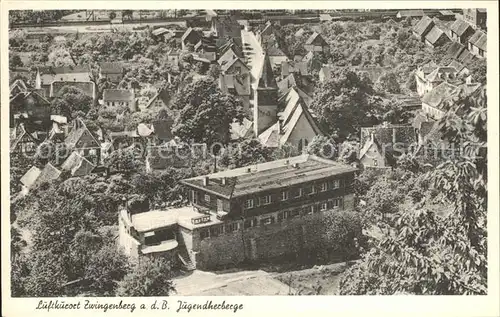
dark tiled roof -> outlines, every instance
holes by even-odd
[[[458,52],[454,58],[459,61],[463,63],[467,63],[475,59],[475,55],[465,48],[459,52],[459,54]]]
[[[181,182],[187,185],[218,194],[228,198],[244,196],[270,190],[284,188],[321,179],[335,175],[349,174],[358,170],[350,165],[342,164],[329,160],[310,155],[300,156],[234,169],[208,175],[186,179]],[[204,187],[203,182],[204,176],[209,178],[208,184]],[[226,184],[222,185],[222,178],[226,178]]]
[[[132,90],[118,89],[104,89],[103,94],[103,100],[106,101],[133,101],[134,99],[134,93]]]
[[[487,34],[479,30],[477,30],[475,34],[469,39],[469,43],[470,43],[484,51],[488,50],[487,49]]]
[[[459,36],[461,36],[468,30],[473,30],[472,26],[464,20],[458,19],[454,21],[450,28],[451,31],[455,33]]]
[[[174,122],[173,118],[166,118],[168,119],[154,121],[153,123],[154,131],[155,135],[161,140],[169,140],[173,139],[174,135],[173,137],[171,130],[174,123]]]
[[[361,128],[361,144],[365,144],[371,138],[371,134],[373,134],[377,141],[382,145],[393,145],[394,141],[393,137],[395,137],[395,142],[404,144],[409,145],[416,142],[416,137],[413,125],[389,125],[385,126],[381,125],[382,126],[378,126],[366,128]]]
[[[429,32],[430,28],[434,27],[434,23],[431,18],[427,16],[423,16],[421,20],[413,27],[413,31],[419,35],[421,36],[425,36],[425,33]]]
[[[101,71],[101,73],[106,74],[121,74],[123,71],[123,63],[119,62],[103,62],[99,64]]]
[[[457,56],[459,54],[465,49],[465,46],[457,42],[453,42],[449,47],[447,51],[447,55],[453,57]]]

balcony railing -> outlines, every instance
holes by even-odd
[[[200,216],[199,216],[191,218],[191,223],[195,225],[205,223],[210,222],[211,218],[211,215],[202,215]]]

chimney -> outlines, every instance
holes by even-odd
[[[247,169],[247,173],[250,173],[251,172],[251,168],[249,166]]]
[[[374,136],[373,131],[370,136],[371,141],[373,142],[374,140]]]
[[[470,74],[466,79],[466,84],[468,85],[472,84],[472,77]]]
[[[209,182],[209,178],[210,177],[206,176],[204,177],[203,178],[203,186],[208,186]]]
[[[396,128],[393,128],[392,131],[392,139],[393,147],[396,142]]]
[[[227,178],[226,177],[222,177],[221,181],[222,185],[226,185],[227,183]]]
[[[299,164],[297,163],[293,163],[292,166],[294,168],[298,168],[299,166]]]
[[[285,165],[289,165],[289,161],[288,159],[285,161]]]

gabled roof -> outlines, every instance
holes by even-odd
[[[447,55],[452,57],[456,58],[456,56],[463,52],[462,51],[466,49],[465,46],[457,42],[453,42],[449,47],[447,51]]]
[[[239,60],[248,70],[248,67],[238,56],[230,47],[219,59],[218,62],[221,67],[221,71],[225,72],[235,63]]]
[[[432,44],[435,44],[442,36],[446,36],[446,35],[439,27],[435,26],[427,33],[426,37],[425,35],[425,40]]]
[[[459,52],[454,58],[459,61],[463,63],[467,63],[475,59],[476,58],[475,55],[465,48]]]
[[[442,66],[437,68],[432,72],[428,75],[427,74],[426,79],[430,82],[436,82],[445,80],[448,76],[455,77],[457,72],[457,70],[453,67],[448,66],[444,67]],[[452,79],[454,78],[449,78]]]
[[[70,171],[72,176],[82,176],[90,174],[96,166],[82,156],[77,152],[73,151],[69,157],[65,160],[61,166],[62,170]]]
[[[421,20],[413,27],[413,31],[419,35],[420,36],[425,36],[430,30],[434,25],[434,24],[433,20],[429,17],[427,16],[423,16]]]
[[[40,74],[40,78],[43,85],[49,85],[52,81],[56,80],[65,81],[90,81],[90,67],[87,65],[77,65],[75,66],[51,67],[39,67],[38,70]]]
[[[305,32],[306,31],[302,28],[301,28],[297,31],[296,31],[294,35],[296,36],[294,37],[299,37],[303,35]]]
[[[34,185],[36,181],[40,175],[42,171],[35,166],[33,166],[21,177],[20,181],[25,187],[29,188]]]
[[[87,132],[91,137],[93,141],[97,146],[99,143],[95,138],[93,134],[88,129],[83,121],[79,118],[78,118],[74,120],[77,121],[74,126],[74,127],[71,131],[66,138],[64,142],[68,148],[73,149],[71,148],[75,147],[78,142],[83,135]]]
[[[167,105],[166,96],[165,97],[166,92],[162,91],[159,91],[154,97],[149,100],[146,106],[146,108],[148,108],[153,105],[152,104],[158,100],[160,100],[165,104],[163,105]]]
[[[273,71],[269,57],[269,55],[265,54],[263,64],[259,74],[258,81],[258,88],[271,88],[276,89],[278,88],[274,76]]]
[[[134,101],[134,94],[133,90],[119,89],[104,89],[103,94],[103,100],[104,102],[109,101]]]
[[[474,30],[471,25],[467,22],[461,19],[458,19],[454,21],[450,27],[450,30],[455,33],[459,36],[462,36],[467,30],[472,31]]]
[[[450,10],[440,10],[439,13],[443,16],[455,16],[455,13]]]
[[[275,148],[279,147],[280,143],[280,132],[281,134],[280,128],[280,124],[281,123],[277,122],[261,133],[258,137],[262,145],[266,147]]]
[[[305,154],[304,155],[233,169],[211,174],[182,180],[181,183],[193,187],[224,197],[228,199],[250,195],[269,190],[290,187],[336,175],[351,174],[358,170],[352,166],[317,157],[317,156]],[[206,186],[202,182],[206,176],[209,180]],[[227,180],[224,186],[222,183],[223,176]]]
[[[301,75],[307,75],[309,74],[308,70],[307,63],[302,61],[298,62],[294,61],[282,61],[281,66],[281,70],[282,76],[286,76],[291,73],[298,73]]]
[[[159,28],[152,31],[152,34],[156,36],[159,36],[166,33],[171,33],[171,34],[175,33],[170,30],[162,27]]]
[[[189,27],[182,36],[181,39],[182,42],[184,43],[188,36],[190,36],[190,34],[196,34],[197,36],[197,38],[195,42],[191,44],[196,44],[200,39],[201,41],[201,36],[197,31],[190,27]]]
[[[53,180],[57,179],[60,175],[62,173],[50,163],[47,163],[42,171],[36,181],[36,184],[39,184],[47,182]]]
[[[102,74],[122,74],[124,68],[123,63],[119,62],[101,62],[99,65],[100,69]]]
[[[416,137],[413,125],[382,125],[370,127],[361,127],[361,138],[360,140],[361,144],[364,144],[370,140],[372,133],[381,146],[392,146],[394,142],[403,144],[403,145],[407,146],[416,142]]]
[[[452,60],[448,66],[448,67],[452,67],[456,69],[457,72],[459,72],[463,70],[465,68],[467,68],[463,64],[455,60]]]
[[[29,138],[31,140],[36,143],[40,143],[40,141],[33,136],[33,135],[26,131],[26,130],[23,124],[20,124],[16,130],[16,136],[14,140],[11,140],[10,151],[11,152],[13,152],[16,148],[19,143],[25,138]]]
[[[319,34],[319,33],[315,32],[306,40],[305,45],[309,45],[314,43],[314,42],[318,40],[322,42],[322,44],[327,44],[323,37]]]
[[[297,83],[298,79],[296,78],[297,76],[296,74],[292,73],[290,74],[282,80],[277,83],[278,88],[280,93],[283,94],[285,94],[290,88],[298,86],[297,85]]]
[[[446,82],[444,82],[439,85],[430,91],[425,94],[422,98],[422,102],[434,108],[440,108],[442,102],[450,97],[457,91],[457,87],[453,85]]]
[[[267,55],[271,56],[269,57],[280,56],[286,56],[286,55],[282,50],[277,47],[273,46],[271,46],[267,48]]]
[[[479,30],[477,30],[475,34],[470,38],[468,42],[475,46],[484,51],[487,51],[487,34]]]
[[[253,122],[246,118],[244,118],[241,124],[238,122],[234,122],[232,123],[230,128],[231,136],[231,140],[238,140],[246,138],[252,135],[253,131]]]
[[[241,44],[241,40],[239,44],[234,38],[231,38],[226,42],[219,48],[219,52],[221,55],[221,56],[226,53],[227,50],[232,49],[233,53],[240,58],[243,58],[244,56],[242,48],[240,44]]]
[[[219,77],[219,86],[223,93],[230,93],[234,94],[238,96],[251,96],[251,79],[250,74],[244,74],[230,74],[226,75],[222,74]]]
[[[12,96],[17,94],[18,93],[26,93],[28,92],[28,88],[24,80],[20,79],[16,79],[10,86],[10,95]]]

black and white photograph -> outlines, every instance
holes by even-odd
[[[8,79],[8,111],[2,108],[2,118],[9,117],[8,147],[2,147],[2,166],[9,163],[10,187],[2,186],[2,196],[7,195],[11,210],[2,217],[10,226],[10,297],[39,299],[43,309],[57,307],[43,298],[77,298],[223,296],[227,304],[233,296],[390,295],[488,295],[488,174],[487,37],[491,9],[443,2],[441,8],[423,8],[319,9],[192,9],[119,9],[61,9],[8,9]],[[182,310],[182,304],[171,302],[172,310]],[[7,76],[7,61],[2,60],[3,75]],[[7,132],[7,121],[2,120],[2,135]],[[498,187],[492,197],[498,200]]]

